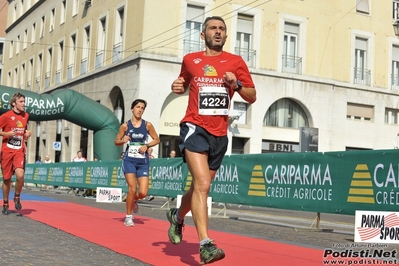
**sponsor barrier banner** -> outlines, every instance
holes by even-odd
[[[387,150],[335,152],[322,153],[316,152],[304,153],[254,154],[225,156],[221,165],[211,185],[209,196],[216,202],[318,212],[347,214],[354,215],[356,210],[396,211],[399,204],[399,149]],[[98,161],[79,163],[26,164],[25,182],[52,185],[93,189],[100,187],[121,188],[125,193],[127,189],[121,166],[121,161]],[[191,185],[192,177],[181,158],[161,159],[151,159],[149,173],[149,195],[172,197],[183,194]]]

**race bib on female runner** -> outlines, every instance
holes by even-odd
[[[137,142],[132,142],[129,144],[128,151],[128,157],[135,158],[145,158],[145,154],[144,153],[140,153],[139,151],[140,147],[144,144]]]

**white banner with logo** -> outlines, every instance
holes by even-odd
[[[109,203],[118,202],[122,202],[122,189],[120,188],[111,188],[101,187],[97,187],[96,194],[96,202],[102,202]]]
[[[355,234],[354,241],[357,242],[384,243],[390,243],[399,244],[399,212],[389,212],[367,211],[356,211],[355,218]]]

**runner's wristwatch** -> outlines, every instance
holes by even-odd
[[[241,90],[242,88],[242,84],[238,79],[236,82],[238,87],[234,89],[233,90],[237,92]]]

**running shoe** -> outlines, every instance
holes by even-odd
[[[137,213],[139,208],[138,203],[138,201],[135,201],[133,207],[132,211],[134,212],[132,213]]]
[[[7,209],[9,209],[9,205],[7,204],[3,204],[3,207],[2,212],[4,215],[8,215],[9,214],[9,210]]]
[[[200,264],[207,264],[215,262],[224,258],[225,256],[225,254],[223,250],[222,249],[218,249],[214,243],[213,245],[213,241],[210,241],[210,242],[200,247]]]
[[[19,197],[14,197],[15,209],[17,210],[21,210],[22,208],[21,202],[20,201],[20,197],[18,196]]]
[[[176,208],[172,208],[168,211],[167,212],[167,217],[170,223],[170,226],[168,231],[168,235],[169,239],[172,243],[176,245],[179,244],[182,240],[182,229],[184,226],[184,220],[180,225],[175,219],[175,214],[177,213],[178,209]]]
[[[126,217],[124,223],[125,226],[135,226],[134,222],[133,221],[133,217]]]

